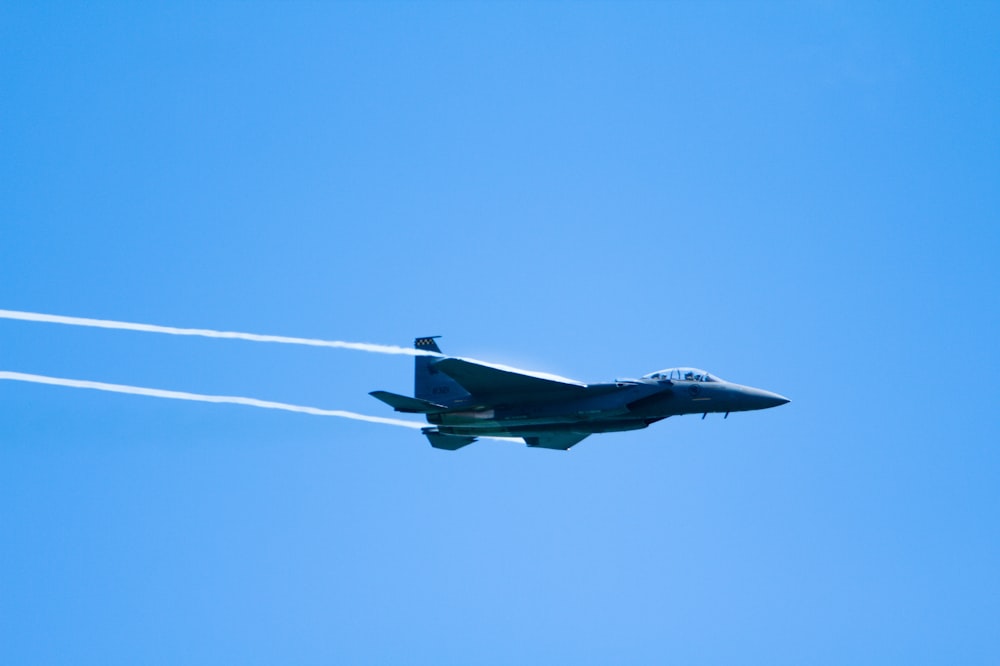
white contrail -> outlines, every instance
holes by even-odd
[[[377,353],[416,356],[444,356],[440,353],[391,345],[327,340],[203,329],[171,327],[158,325],[28,312],[0,309],[0,319],[7,319],[88,327],[158,333],[175,335],[230,339],[348,349]],[[581,382],[554,374],[520,369],[470,358],[462,358],[464,360],[505,371],[528,375],[544,379],[583,386]]]
[[[17,311],[0,309],[0,318],[27,321],[89,327],[181,335],[243,340],[347,349],[386,354],[397,354],[413,356],[439,356],[439,354],[422,350],[391,345],[315,339],[202,329],[172,327],[148,324]]]
[[[341,410],[330,410],[255,399],[251,398],[231,396],[207,395],[116,384],[62,378],[8,371],[0,371],[0,380],[9,380],[87,389],[171,399],[203,402],[236,404],[271,409],[275,409],[321,416],[330,416],[375,423],[419,429],[426,425],[412,421],[372,416]]]

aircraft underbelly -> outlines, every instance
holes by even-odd
[[[541,425],[561,425],[584,424],[593,422],[613,420],[617,417],[631,417],[625,410],[583,410],[560,413],[526,413],[522,411],[514,410],[491,409],[463,412],[454,412],[428,415],[428,422],[438,425],[449,426],[463,426],[477,428],[512,428]]]
[[[593,434],[643,429],[649,425],[651,421],[639,419],[623,419],[619,420],[604,420],[578,421],[570,423],[534,423],[484,422],[474,425],[440,425],[437,430],[445,434],[472,436],[513,436],[540,435],[557,432],[572,432]]]

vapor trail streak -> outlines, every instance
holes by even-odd
[[[424,424],[405,420],[370,416],[343,410],[330,410],[243,397],[208,395],[116,384],[61,378],[0,370],[0,380],[9,380],[86,389],[170,399],[215,403],[223,403],[244,405],[261,408],[282,410],[321,416],[329,416],[416,429],[423,428]]]
[[[158,325],[57,315],[0,309],[0,319],[5,319],[111,329],[228,339],[238,339],[259,342],[266,342],[346,349],[376,353],[415,356],[432,356],[439,357],[443,354],[412,348],[389,345],[292,337],[203,329],[171,327]],[[554,374],[520,369],[505,365],[492,363],[470,358],[462,358],[468,361],[500,370],[522,374],[555,381],[583,386],[580,382]]]
[[[348,349],[377,353],[415,356],[438,355],[417,349],[389,345],[280,336],[216,330],[172,327],[147,324],[17,311],[0,309],[0,319],[8,319],[89,327],[147,332],[175,335],[245,340],[259,342],[265,342]]]

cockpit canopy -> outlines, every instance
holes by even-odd
[[[712,382],[723,381],[718,378],[703,370],[687,367],[669,368],[642,376],[645,379],[683,381]]]

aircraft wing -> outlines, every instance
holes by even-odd
[[[565,432],[554,432],[554,433],[537,436],[523,437],[529,447],[544,448],[560,450],[567,450],[584,439],[589,436],[589,433]]]
[[[526,374],[515,369],[501,366],[488,365],[457,358],[446,358],[433,363],[433,368],[447,374],[474,396],[495,399],[527,397],[564,398],[577,397],[586,393],[587,388],[585,384],[551,376],[544,376],[539,373]]]

